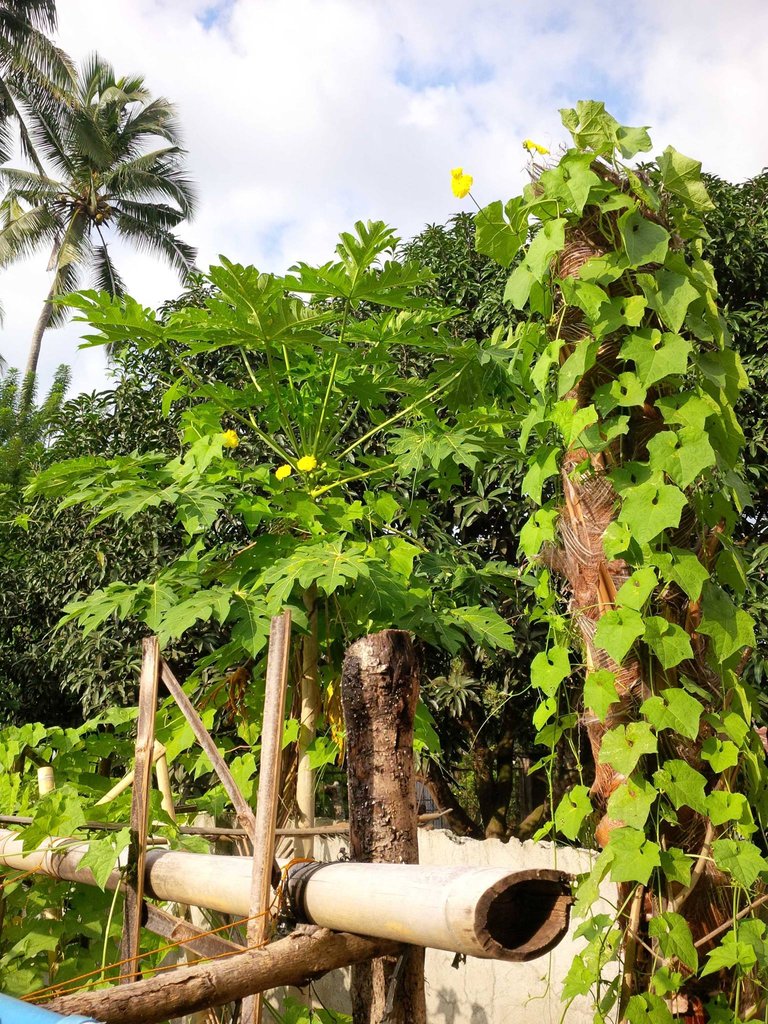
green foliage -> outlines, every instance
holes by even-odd
[[[56,418],[59,414],[70,379],[70,372],[63,366],[58,369],[47,398],[39,407],[35,405],[35,383],[31,376],[20,382],[18,370],[11,370],[0,382],[0,487],[6,495],[22,483],[31,468],[41,457],[46,442],[54,431]]]
[[[176,441],[174,423],[162,420],[157,376],[145,361],[139,374],[134,354],[125,352],[115,367],[117,381],[113,391],[81,396],[62,404],[49,400],[39,409],[25,405],[27,426],[34,422],[47,444],[34,442],[29,430],[19,447],[18,414],[6,415],[11,445],[21,454],[13,485],[5,489],[3,501],[4,528],[0,533],[0,676],[4,721],[42,720],[49,723],[72,724],[107,702],[125,703],[134,700],[142,626],[118,622],[108,613],[101,625],[86,634],[75,624],[59,626],[64,604],[117,580],[136,581],[183,549],[181,532],[154,508],[140,514],[118,528],[101,526],[89,531],[90,516],[74,507],[54,515],[45,499],[24,500],[19,490],[31,472],[60,458],[96,454],[120,456]],[[199,655],[222,641],[216,626],[202,625],[188,633],[184,645],[169,645],[167,652],[185,675]]]
[[[270,616],[290,605],[299,628],[305,620],[301,596],[314,585],[323,602],[324,634],[343,623],[348,637],[393,624],[412,629],[431,642],[455,652],[468,638],[484,647],[511,647],[510,630],[492,610],[431,585],[448,554],[425,556],[430,517],[395,493],[412,485],[442,487],[458,468],[475,469],[479,453],[497,448],[492,410],[477,414],[462,395],[462,382],[476,372],[478,348],[450,338],[443,326],[453,313],[411,293],[430,276],[416,263],[386,260],[396,238],[383,224],[359,225],[338,244],[338,261],[315,269],[300,263],[284,281],[225,261],[209,275],[217,290],[202,308],[180,308],[164,321],[133,303],[90,292],[72,300],[96,332],[91,341],[135,345],[139,351],[169,353],[181,376],[170,388],[169,399],[181,405],[182,453],[148,452],[115,458],[78,458],[46,468],[30,486],[29,495],[58,499],[60,510],[81,506],[93,511],[90,530],[107,521],[129,522],[154,508],[173,521],[185,539],[184,550],[153,576],[131,584],[119,579],[68,606],[68,621],[78,620],[88,633],[110,616],[139,618],[166,643],[180,639],[196,622],[214,620],[227,626],[230,638],[216,659],[221,670],[263,652]],[[223,350],[237,354],[247,382],[238,386],[194,375],[194,358]],[[405,347],[430,353],[433,369],[424,379],[401,377],[398,362]],[[220,541],[221,521],[236,522],[237,543]],[[478,580],[479,564],[463,558],[467,582]],[[295,292],[312,296],[310,305],[297,300]],[[384,505],[382,485],[395,490]]]
[[[702,217],[747,231],[747,211],[735,201],[721,221],[695,161],[668,147],[656,163],[638,171],[622,162],[652,148],[646,129],[621,127],[600,103],[589,100],[561,113],[574,145],[507,204],[493,203],[476,215],[478,246],[505,267],[515,263],[514,242],[519,238],[524,251],[506,281],[505,300],[526,315],[515,327],[512,404],[520,420],[519,456],[527,467],[521,489],[533,508],[521,532],[521,549],[538,581],[536,616],[549,626],[550,642],[531,662],[531,683],[543,699],[534,717],[541,744],[557,743],[576,719],[572,708],[581,706],[599,769],[594,789],[603,818],[597,831],[604,849],[579,893],[578,909],[588,909],[604,876],[620,884],[622,900],[646,886],[645,906],[654,907],[645,942],[656,958],[647,992],[636,961],[633,981],[614,994],[621,1016],[632,1021],[672,1021],[665,994],[695,986],[687,977],[735,967],[757,985],[755,946],[730,939],[714,951],[701,971],[695,942],[708,925],[661,908],[691,878],[691,859],[708,853],[685,833],[694,820],[713,828],[712,859],[735,888],[734,907],[743,906],[766,871],[764,856],[749,837],[766,822],[768,779],[748,723],[758,711],[757,695],[737,677],[756,640],[754,618],[741,607],[749,582],[736,525],[751,500],[740,455],[744,436],[734,413],[748,382],[717,301],[717,284],[704,247],[723,245],[706,234]],[[581,778],[554,810],[554,828],[570,841],[584,835],[594,807]],[[589,949],[573,963],[563,998],[599,990],[606,960]],[[549,568],[566,577],[571,622],[551,590]],[[572,666],[587,663],[584,694],[574,693]],[[614,594],[597,570],[623,582]],[[750,229],[761,214],[757,202],[751,209]],[[740,298],[747,306],[750,292],[745,279]],[[738,1006],[739,986],[727,990]],[[603,1002],[595,1019],[606,1019]]]

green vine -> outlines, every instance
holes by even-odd
[[[751,502],[739,460],[744,438],[733,410],[746,378],[718,310],[715,275],[701,254],[706,233],[700,215],[712,207],[697,162],[668,147],[652,166],[636,169],[625,162],[652,149],[647,130],[620,126],[601,103],[589,101],[560,112],[574,143],[555,164],[536,165],[521,197],[488,205],[477,216],[477,249],[509,267],[523,250],[506,286],[505,299],[528,317],[514,329],[516,406],[521,418],[520,447],[528,466],[522,489],[534,506],[519,544],[537,579],[535,617],[549,626],[549,646],[532,660],[531,682],[542,698],[533,721],[552,758],[556,744],[575,727],[586,731],[594,762],[594,783],[571,788],[539,835],[559,835],[573,841],[593,833],[601,852],[578,887],[576,909],[587,944],[568,970],[562,1000],[593,994],[597,1021],[748,1020],[764,1014],[768,944],[760,907],[768,866],[761,843],[768,806],[768,777],[761,740],[751,726],[756,698],[740,677],[755,641],[752,618],[740,608],[748,579],[732,530]],[[591,909],[606,878],[619,886],[618,910],[614,917]]]

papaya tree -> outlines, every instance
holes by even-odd
[[[224,261],[208,275],[212,289],[201,307],[192,304],[161,318],[130,300],[92,292],[66,299],[89,323],[93,343],[133,347],[148,355],[161,350],[174,368],[163,405],[180,411],[181,437],[170,450],[146,450],[112,458],[95,455],[63,461],[43,470],[28,492],[93,512],[92,528],[111,520],[128,522],[150,509],[164,512],[185,535],[177,555],[143,578],[122,577],[69,603],[68,618],[93,631],[109,618],[139,620],[167,646],[203,622],[224,625],[228,641],[199,664],[199,679],[218,673],[245,685],[263,654],[271,615],[289,605],[302,638],[293,669],[297,695],[288,735],[298,740],[308,782],[301,814],[312,814],[312,770],[339,757],[340,743],[313,733],[320,710],[339,741],[337,670],[345,644],[359,635],[392,625],[411,629],[424,640],[454,654],[466,643],[512,648],[511,628],[489,605],[515,583],[508,565],[430,544],[435,522],[427,497],[413,500],[422,487],[445,499],[457,477],[503,452],[506,413],[494,392],[506,378],[507,340],[494,337],[478,342],[453,337],[446,328],[456,310],[416,294],[431,276],[418,262],[391,259],[397,238],[384,224],[361,224],[341,237],[336,260],[316,268],[301,263],[284,279]],[[258,692],[244,685],[231,702],[244,711],[240,736],[246,742],[259,740]],[[199,376],[199,358],[240,362],[240,377]],[[417,352],[427,365],[423,373],[411,373],[404,353]]]
[[[520,534],[520,547],[538,578],[536,616],[548,629],[548,645],[532,661],[531,681],[542,700],[534,716],[539,742],[554,751],[577,726],[587,738],[595,775],[569,789],[540,835],[558,834],[572,841],[593,834],[601,853],[578,891],[577,910],[587,919],[578,932],[589,941],[568,972],[562,998],[596,992],[598,1021],[615,1011],[629,1021],[744,1020],[763,1012],[768,949],[759,893],[768,868],[760,843],[768,807],[768,784],[761,741],[752,727],[757,697],[741,676],[755,642],[753,621],[741,606],[747,582],[734,531],[742,517],[749,521],[750,494],[741,471],[742,432],[733,409],[747,380],[717,304],[717,282],[703,255],[703,215],[713,208],[697,162],[668,147],[649,170],[636,169],[628,162],[652,148],[647,130],[621,126],[600,103],[589,101],[560,112],[574,143],[557,161],[539,161],[521,197],[488,205],[477,215],[478,247],[507,266],[520,246],[524,256],[509,276],[504,298],[527,316],[514,330],[521,454],[527,465],[522,488],[533,508]],[[599,885],[606,877],[619,885],[618,914],[590,916]]]

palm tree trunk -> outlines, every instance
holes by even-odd
[[[43,336],[50,323],[53,313],[53,306],[52,299],[55,293],[56,278],[54,280],[44,303],[32,337],[25,375],[36,374]]]

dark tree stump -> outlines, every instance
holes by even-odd
[[[388,630],[358,640],[346,653],[342,676],[342,701],[346,724],[351,856],[356,862],[418,863],[417,810],[414,772],[413,727],[419,689],[418,663],[408,632],[398,630]],[[426,1024],[423,948],[403,946],[402,957],[388,956],[353,966],[351,990],[354,1024],[378,1024],[386,1018],[387,1024]]]

